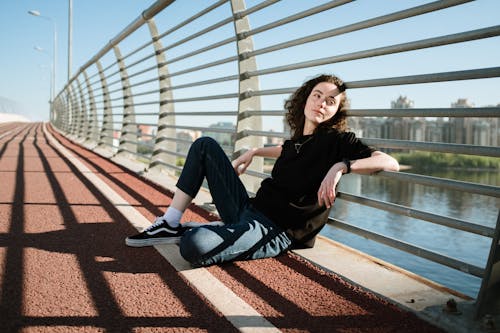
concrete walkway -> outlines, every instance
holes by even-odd
[[[161,215],[172,199],[170,191],[64,138],[48,126],[40,123],[0,124],[0,332],[234,332],[443,332],[410,311],[394,304],[385,297],[369,291],[303,258],[326,252],[290,253],[274,258],[193,269],[179,255],[177,245],[138,249],[125,246],[124,238],[149,225],[156,215]],[[207,222],[218,218],[193,204],[184,217],[185,221]]]

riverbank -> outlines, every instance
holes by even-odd
[[[445,169],[460,170],[489,171],[500,171],[500,158],[480,156],[474,156],[458,154],[431,152],[413,152],[411,153],[395,153],[391,155],[397,159],[400,164],[402,170],[414,169],[415,170],[441,170]]]

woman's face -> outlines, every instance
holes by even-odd
[[[338,110],[341,100],[341,93],[335,84],[327,82],[321,82],[314,87],[307,99],[304,111],[305,118],[304,131],[303,135],[311,134],[318,125],[332,118]]]

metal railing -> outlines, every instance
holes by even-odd
[[[468,45],[480,42],[499,43],[500,25],[482,27],[460,32],[444,29],[442,34],[427,36],[433,29],[425,29],[427,21],[441,24],[440,17],[456,16],[456,20],[464,20],[455,9],[465,6],[472,11],[481,3],[477,2],[452,0],[431,2],[411,8],[398,8],[389,13],[380,8],[372,18],[360,19],[359,12],[372,12],[348,0],[328,1],[313,7],[310,1],[295,2],[267,0],[247,9],[243,0],[204,2],[206,8],[193,10],[188,1],[157,1],[106,45],[76,73],[54,100],[51,115],[51,123],[60,130],[94,148],[140,160],[146,163],[150,172],[161,170],[172,174],[182,168],[178,160],[184,158],[191,142],[199,135],[212,135],[221,143],[230,157],[235,157],[250,146],[264,146],[265,140],[276,143],[288,137],[285,126],[282,131],[270,131],[270,124],[283,127],[283,110],[280,104],[306,77],[325,72],[338,72],[343,77],[364,77],[360,80],[345,82],[349,92],[359,92],[355,98],[374,98],[369,89],[386,92],[417,85],[446,90],[453,82],[465,82],[490,79],[498,86],[500,71],[499,61],[481,69],[476,61],[453,64],[448,71],[440,71],[426,61],[429,52],[446,50],[451,54]],[[483,282],[477,300],[477,316],[481,315],[495,302],[490,295],[499,282],[499,221],[494,228],[372,198],[341,192],[338,198],[351,202],[490,238],[492,243],[487,266],[481,267],[396,239],[391,238],[334,218],[330,222],[335,227],[481,278]],[[347,113],[354,120],[366,117],[409,118],[417,117],[493,119],[498,124],[500,109],[499,105],[491,107],[451,108],[431,106],[424,108],[353,108]],[[440,142],[362,137],[366,143],[382,149],[433,152],[499,157],[498,127],[494,144],[483,145],[460,142]],[[402,172],[379,172],[376,177],[498,198],[500,194],[500,187]],[[263,159],[256,159],[242,179],[250,193],[255,192],[262,178],[267,176]],[[399,29],[414,29],[414,21],[423,32],[417,41],[399,40]],[[385,58],[404,65],[404,70],[382,71],[377,69]],[[376,36],[379,42],[362,43],[352,43],[357,34],[364,34],[365,41]],[[413,64],[417,64],[421,71],[412,75]],[[372,69],[360,74],[356,67]],[[256,29],[250,26],[250,20],[258,23]],[[467,90],[461,86],[460,94],[466,94]],[[481,44],[482,53],[488,49]]]

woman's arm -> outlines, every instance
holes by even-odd
[[[370,157],[350,161],[350,169],[352,173],[363,174],[371,174],[380,171],[399,171],[399,162],[389,155],[379,151],[374,151]],[[335,190],[342,175],[348,172],[348,166],[343,162],[338,162],[332,166],[323,180],[318,191],[318,203],[321,205],[325,204],[328,209],[332,206],[336,196]]]
[[[282,146],[273,146],[269,147],[253,148],[247,151],[232,162],[233,167],[238,175],[243,174],[251,163],[254,156],[266,157],[277,158],[280,156],[282,150]]]
[[[396,159],[387,154],[380,151],[374,151],[370,157],[351,161],[351,172],[359,174],[369,174],[380,171],[399,171],[399,164]]]

